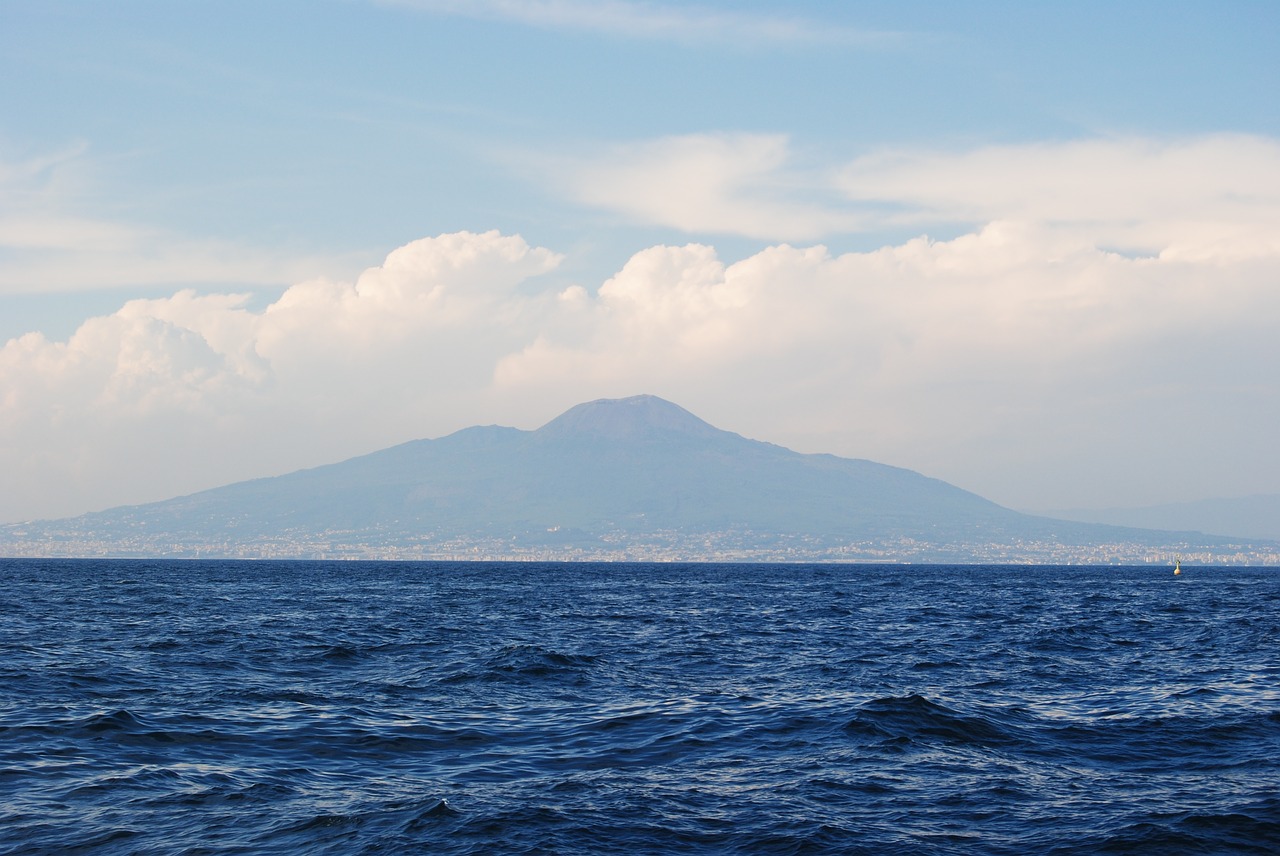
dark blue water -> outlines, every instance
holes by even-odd
[[[28,854],[399,853],[1276,853],[1280,847],[1280,571],[1252,569],[1080,568],[89,561],[0,560],[0,852]]]

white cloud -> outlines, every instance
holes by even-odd
[[[0,348],[0,469],[6,476],[0,519],[66,513],[168,495],[328,461],[481,422],[533,427],[580,400],[645,392],[667,396],[723,427],[810,451],[828,451],[909,466],[1012,504],[1033,507],[1124,504],[1277,490],[1280,468],[1271,433],[1280,416],[1275,366],[1280,365],[1280,250],[1272,144],[1252,138],[1217,138],[1176,145],[1109,145],[887,158],[881,171],[859,161],[846,175],[852,194],[896,204],[906,218],[977,219],[978,226],[951,240],[915,239],[870,252],[835,254],[820,246],[779,245],[730,263],[705,244],[643,248],[605,282],[570,285],[543,277],[561,258],[511,235],[459,233],[412,242],[353,280],[303,280],[262,311],[237,294],[195,294],[129,302],[113,315],[88,320],[64,343],[31,333]],[[736,155],[746,164],[777,163],[778,140],[749,140]],[[1141,238],[1143,252],[1135,256],[1110,249]],[[1053,179],[1035,178],[1051,160],[1059,165]],[[723,185],[738,193],[745,166]]]
[[[0,351],[0,460],[8,488],[0,502],[0,518],[69,513],[107,504],[157,498],[223,482],[312,464],[454,424],[451,410],[486,387],[497,356],[522,347],[538,302],[515,292],[521,281],[554,268],[560,256],[528,245],[518,237],[461,233],[413,242],[391,253],[383,265],[365,271],[355,282],[312,280],[294,285],[262,312],[249,311],[244,295],[199,295],[187,289],[167,298],[129,301],[115,314],[88,320],[65,342],[52,342],[36,332],[9,341]]]
[[[105,218],[88,210],[93,182],[87,162],[88,146],[78,145],[20,160],[0,160],[0,294],[69,292],[135,286],[198,284],[287,284],[322,269],[330,269],[347,261],[334,257],[295,257],[227,241],[183,238],[163,228]]]
[[[773,241],[805,241],[877,229],[959,224],[973,228],[997,220],[1035,224],[1111,249],[1209,260],[1274,255],[1280,246],[1280,142],[1251,135],[1221,135],[1170,141],[1126,139],[988,147],[965,151],[893,151],[864,156],[842,166],[803,168],[796,164],[786,135],[744,134],[693,134],[622,146],[577,164],[558,164],[553,170],[577,202],[622,214],[638,222],[677,228],[692,234],[732,234]]]
[[[1170,141],[1140,139],[1090,140],[1059,143],[985,147],[965,152],[892,152],[861,157],[844,170],[840,183],[851,201],[890,203],[888,218],[897,223],[958,222],[979,224],[999,219],[1042,223],[1073,231],[1101,244],[1111,243],[1154,253],[1190,254],[1202,258],[1271,255],[1280,250],[1280,141],[1243,135],[1220,135]]]
[[[920,239],[874,252],[831,256],[820,248],[776,247],[725,267],[708,247],[654,248],[639,254],[589,302],[577,304],[578,337],[568,341],[545,335],[498,364],[496,383],[514,393],[544,388],[548,397],[570,387],[607,395],[649,388],[690,404],[722,426],[813,451],[832,451],[908,465],[1011,502],[1035,506],[1052,494],[1158,501],[1167,491],[1227,493],[1273,489],[1280,475],[1263,426],[1280,417],[1273,367],[1280,364],[1278,260],[1207,264],[1185,259],[1130,259],[1023,224],[996,223],[949,242]],[[1152,457],[1160,459],[1155,474],[1134,475]]]
[[[1280,363],[1278,259],[1206,263],[1192,259],[1126,258],[1045,228],[1001,221],[951,241],[916,240],[873,252],[834,256],[822,247],[777,246],[727,265],[706,245],[648,247],[596,290],[577,286],[539,291],[528,281],[558,264],[557,254],[496,233],[447,235],[403,246],[355,280],[298,283],[263,311],[249,311],[242,296],[179,293],[170,298],[132,301],[114,315],[89,320],[64,344],[31,333],[0,349],[0,462],[10,483],[0,517],[69,513],[100,505],[159,498],[236,479],[311,465],[480,422],[534,426],[581,399],[648,391],[670,397],[726,428],[814,451],[830,451],[908,465],[1009,501],[1145,492],[1233,482],[1243,491],[1273,489],[1280,475],[1263,428],[1280,418],[1272,368]],[[1133,461],[1167,474],[1131,485]],[[1204,450],[1205,436],[1222,437],[1221,448]]]
[[[736,44],[868,44],[883,43],[898,38],[895,34],[856,29],[828,22],[812,21],[793,16],[728,11],[694,4],[673,5],[625,0],[382,0],[383,5],[410,7],[431,12],[487,20],[502,20],[545,29],[590,32],[638,38],[683,42],[728,42]]]
[[[828,234],[855,230],[867,224],[865,217],[803,200],[822,191],[820,177],[806,176],[790,166],[789,142],[785,135],[743,134],[686,135],[619,147],[593,160],[561,165],[559,179],[566,182],[576,202],[625,214],[634,221],[674,227],[690,233],[734,234],[767,240],[809,241]]]

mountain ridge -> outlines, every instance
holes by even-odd
[[[679,406],[652,395],[584,402],[532,431],[500,426],[470,426],[440,438],[414,440],[351,459],[274,477],[240,482],[156,503],[118,508],[66,520],[0,527],[0,547],[68,553],[163,555],[329,555],[428,558],[621,558],[976,561],[991,560],[1075,560],[1191,551],[1192,541],[1174,534],[1057,520],[1018,513],[936,478],[868,460],[798,452],[714,427]],[[1208,537],[1200,547],[1225,553],[1232,544]]]

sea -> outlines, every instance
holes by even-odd
[[[1230,567],[1130,567],[104,560],[0,560],[0,853],[11,854],[1191,854],[1280,852],[1280,569]]]

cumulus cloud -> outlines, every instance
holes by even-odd
[[[416,436],[418,431],[452,423],[452,417],[432,421],[431,414],[458,404],[486,385],[494,356],[522,346],[537,303],[514,293],[519,282],[556,267],[561,257],[512,236],[462,233],[406,244],[352,282],[313,280],[294,285],[262,312],[246,310],[247,295],[179,293],[171,297],[130,301],[112,315],[88,320],[65,342],[50,341],[36,332],[9,341],[0,352],[0,445],[8,486],[0,518],[62,513],[114,502],[147,499],[216,483],[321,462],[346,450]]]
[[[585,338],[567,344],[545,336],[499,362],[495,380],[512,386],[561,382],[568,378],[640,384],[658,375],[665,380],[730,377],[746,361],[773,361],[800,383],[813,373],[868,383],[889,392],[968,380],[1003,385],[1039,371],[1045,376],[1111,373],[1116,368],[1105,357],[1186,335],[1260,323],[1239,317],[1245,307],[1275,306],[1277,291],[1258,268],[1246,264],[1220,279],[1194,263],[1128,258],[1017,223],[997,222],[949,242],[921,238],[873,252],[831,256],[824,247],[776,246],[726,266],[708,246],[654,247],[637,254],[591,298],[582,297],[574,308]]]
[[[1280,480],[1262,428],[1280,418],[1271,371],[1280,359],[1273,319],[1280,316],[1276,259],[1129,258],[1046,228],[998,221],[951,241],[918,239],[872,252],[834,255],[822,247],[779,245],[729,264],[707,245],[649,247],[598,287],[536,285],[561,259],[514,236],[462,233],[413,242],[351,282],[316,280],[296,284],[263,311],[250,311],[243,296],[179,293],[170,298],[132,301],[113,315],[89,320],[65,343],[32,333],[0,349],[0,446],[12,487],[0,516],[65,513],[105,504],[156,498],[229,481],[333,460],[419,436],[436,436],[469,424],[495,422],[532,427],[579,400],[648,391],[672,398],[727,428],[805,449],[862,456],[910,466],[1008,500],[1034,496],[1017,492],[1034,464],[1064,497],[1127,476],[1135,461],[1167,457],[1171,482],[1209,484],[1233,458],[1254,453],[1237,480]],[[1221,448],[1203,449],[1209,430],[1224,440]]]
[[[1039,147],[955,157],[904,155],[875,170],[859,161],[845,174],[849,195],[895,202],[905,217],[975,219],[979,224],[948,241],[920,237],[869,252],[833,253],[821,245],[779,243],[745,258],[726,261],[707,243],[641,248],[607,280],[570,285],[550,276],[562,257],[513,235],[461,233],[414,241],[355,278],[302,280],[261,310],[242,295],[179,292],[171,297],[131,301],[112,315],[87,320],[65,343],[32,332],[0,348],[0,465],[6,476],[0,519],[59,514],[168,496],[243,478],[282,472],[484,422],[534,427],[579,400],[649,392],[669,397],[723,427],[797,448],[866,457],[917,469],[1016,506],[1134,505],[1177,498],[1275,491],[1280,474],[1272,433],[1280,415],[1274,367],[1280,364],[1280,254],[1273,146],[1253,138],[1217,138],[1155,148],[1122,143],[1073,150]],[[1035,178],[1050,159],[1069,175]],[[1142,241],[1142,252],[1117,250]]]
[[[1277,258],[1231,262],[1125,257],[1048,230],[998,221],[952,241],[915,240],[873,252],[832,256],[820,247],[777,246],[727,266],[706,246],[652,248],[637,255],[591,299],[577,302],[579,339],[544,336],[498,363],[495,382],[511,390],[579,388],[609,394],[654,388],[741,432],[813,451],[831,451],[907,465],[1013,503],[1047,508],[1050,496],[1125,496],[1137,503],[1198,490],[1223,493],[1273,490],[1280,477],[1264,427],[1280,415],[1272,373],[1280,358],[1274,319],[1280,316]]]

